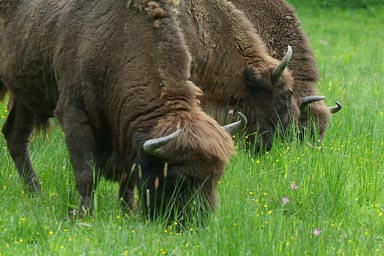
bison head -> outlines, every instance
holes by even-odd
[[[271,57],[264,61],[263,64],[248,65],[244,73],[244,77],[246,86],[246,93],[233,102],[246,114],[248,120],[247,133],[247,137],[251,145],[258,151],[262,149],[268,150],[272,144],[272,139],[277,130],[284,131],[292,121],[294,122],[298,119],[300,111],[297,102],[293,97],[293,85],[294,81],[291,73],[287,68],[289,62],[292,55],[292,50],[289,45],[287,52],[281,62],[279,62]]]
[[[195,217],[199,215],[208,213],[214,209],[215,203],[216,185],[223,172],[229,156],[233,151],[233,142],[230,135],[245,126],[246,120],[241,114],[242,120],[222,128],[212,119],[207,119],[203,126],[199,126],[204,123],[199,118],[187,121],[173,118],[172,122],[168,124],[169,129],[180,121],[183,127],[165,136],[154,139],[140,139],[143,136],[135,135],[139,138],[137,145],[139,146],[134,171],[135,182],[139,192],[139,205],[144,215],[150,218],[164,217],[168,220],[188,221],[189,216]]]
[[[314,138],[318,138],[318,142],[320,143],[324,136],[326,130],[330,115],[335,113],[341,110],[342,106],[340,103],[336,102],[335,101],[336,105],[332,107],[327,107],[324,103],[318,102],[326,98],[323,96],[308,96],[300,98],[299,108],[300,106],[299,128],[299,134],[301,139],[305,137],[307,133],[308,127],[310,131],[309,136]]]

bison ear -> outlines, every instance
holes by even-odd
[[[249,66],[251,65],[247,66],[244,72],[245,81],[247,86],[253,91],[255,91],[261,88],[265,88],[266,87],[266,83],[265,82],[261,77],[261,75],[257,73],[255,69],[251,66]]]
[[[146,136],[144,136],[144,134],[140,132],[135,132],[133,136],[133,141],[132,139],[133,146],[137,151],[141,146],[142,148],[142,146],[146,140]]]

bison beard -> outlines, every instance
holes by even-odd
[[[74,171],[76,186],[80,196],[80,213],[93,213],[93,193],[101,176],[120,182],[119,195],[125,209],[129,211],[134,207],[134,182],[138,187],[143,214],[153,217],[164,214],[165,207],[171,207],[172,217],[181,218],[191,197],[190,191],[195,192],[202,198],[201,207],[211,210],[215,207],[215,196],[217,184],[230,155],[235,151],[230,134],[201,110],[198,99],[202,92],[189,79],[191,58],[178,24],[174,16],[175,1],[169,0],[154,1],[134,0],[128,2],[107,0],[93,1],[58,0],[36,1],[21,1],[5,13],[0,13],[0,70],[0,78],[9,91],[11,100],[9,113],[2,130],[11,156],[27,190],[40,191],[40,185],[30,160],[28,149],[28,139],[34,128],[47,122],[48,118],[56,116],[63,131]],[[166,142],[153,150],[148,150],[148,142],[153,138],[169,138]],[[163,191],[164,195],[159,205],[156,191]],[[235,126],[224,127],[231,132],[237,131]],[[169,201],[176,194],[176,207]],[[241,128],[245,125],[243,120],[234,125]],[[3,84],[0,84],[0,96],[4,95]],[[166,176],[163,166],[167,165]]]

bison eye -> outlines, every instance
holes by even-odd
[[[286,91],[282,96],[283,98],[284,99],[288,101],[290,101],[293,94],[293,91],[291,90]]]

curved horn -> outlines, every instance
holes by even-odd
[[[154,139],[150,139],[144,142],[143,146],[143,150],[147,153],[154,156],[162,158],[164,158],[164,156],[159,152],[162,146],[166,145],[168,143],[174,139],[181,134],[182,130],[183,129],[179,129],[174,132],[166,136],[159,138]]]
[[[338,102],[335,102],[336,106],[330,107],[329,106],[329,110],[332,114],[336,113],[342,109],[342,105]]]
[[[228,133],[232,135],[242,130],[246,127],[247,123],[247,119],[245,115],[240,112],[238,112],[238,116],[240,117],[240,120],[236,122],[223,126],[223,129],[227,131]]]
[[[292,56],[292,49],[290,45],[288,45],[288,48],[286,53],[284,57],[278,66],[272,71],[271,78],[273,83],[274,83],[278,82],[286,67],[287,67],[290,60]]]
[[[306,96],[301,99],[299,107],[302,112],[309,104],[319,101],[326,99],[325,98],[325,96]]]

